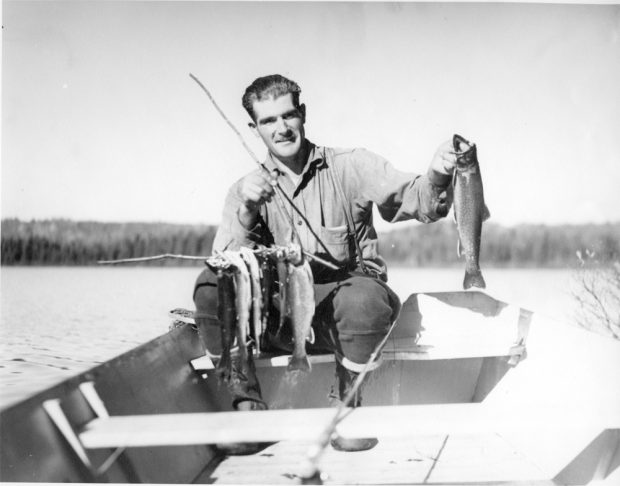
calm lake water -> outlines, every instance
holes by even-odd
[[[194,281],[201,268],[109,267],[102,268],[46,267],[4,267],[0,270],[1,286],[0,364],[0,409],[36,392],[118,355],[167,331],[169,322],[168,311],[176,307],[194,308],[191,296]],[[572,272],[568,270],[485,269],[484,273],[487,284],[486,292],[493,297],[566,321],[573,320],[576,304],[571,296]],[[424,269],[390,268],[390,284],[403,300],[413,292],[460,290],[463,276],[463,269]]]

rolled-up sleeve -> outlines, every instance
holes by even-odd
[[[430,170],[425,174],[419,175],[398,170],[388,161],[382,157],[364,149],[358,149],[352,152],[351,163],[345,169],[345,178],[355,178],[362,197],[375,203],[383,219],[390,222],[395,222],[413,219],[426,223],[435,221],[447,215],[452,202],[452,193],[450,183],[451,176]]]

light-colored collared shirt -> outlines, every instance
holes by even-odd
[[[355,227],[355,232],[365,262],[382,268],[384,264],[377,251],[377,234],[373,225],[373,203],[377,206],[380,214],[386,221],[393,222],[415,219],[425,223],[436,221],[448,213],[452,201],[448,189],[450,176],[431,171],[422,176],[397,170],[384,158],[365,149],[336,149],[316,146],[309,142],[308,160],[299,180],[295,183],[287,172],[278,168],[278,164],[269,156],[265,162],[267,169],[278,178],[280,186],[301,213],[296,212],[286,200],[281,199],[288,216],[284,215],[276,197],[261,207],[257,224],[248,230],[239,222],[238,211],[242,201],[240,195],[241,179],[232,186],[226,198],[222,219],[214,243],[214,250],[237,249],[241,246],[271,245],[286,245],[291,242],[291,221],[305,251],[345,266],[354,267],[356,260],[355,246],[348,236],[347,220],[343,203],[336,186],[336,179],[328,171],[333,170],[340,181]]]

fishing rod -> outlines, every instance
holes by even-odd
[[[394,321],[382,341],[377,345],[343,401],[338,408],[333,418],[324,430],[316,444],[310,449],[305,466],[306,471],[302,478],[302,484],[321,484],[320,473],[317,465],[320,458],[327,446],[339,422],[346,416],[343,412],[351,402],[360,387],[372,364],[376,359],[395,326],[396,321]],[[270,176],[269,170],[256,156],[246,143],[241,134],[222,111],[208,90],[192,73],[188,74],[202,89],[225,121],[238,137],[246,150],[257,164]],[[277,206],[286,217],[301,246],[300,238],[294,226],[294,222],[284,206],[280,192],[285,196],[287,196],[276,179],[271,182],[276,191]],[[287,197],[286,199],[296,212],[303,217],[303,215],[292,201]]]
[[[276,178],[272,178],[270,172],[262,161],[260,161],[256,155],[247,144],[239,131],[235,126],[228,118],[219,106],[209,91],[199,79],[191,73],[189,73],[190,78],[194,80],[206,94],[213,105],[224,120],[237,136],[250,156],[269,177],[271,185],[274,187],[275,191],[277,206],[287,220],[291,228],[291,236],[295,235],[301,248],[301,240],[295,227],[293,219],[284,206],[281,195],[278,191],[284,192]],[[297,209],[293,203],[289,201],[292,206]]]
[[[286,209],[282,199],[284,198],[298,215],[306,224],[309,230],[327,253],[329,252],[322,240],[317,236],[305,216],[289,197],[280,185],[277,179],[272,179],[271,174],[263,162],[259,160],[257,156],[248,145],[236,126],[231,122],[217,103],[209,91],[199,79],[191,73],[189,73],[190,78],[194,80],[205,93],[220,115],[237,136],[243,146],[251,157],[270,178],[270,182],[275,189],[276,199],[276,205],[281,213],[284,215],[292,230],[291,236],[295,235],[304,255],[334,270],[341,270],[338,266],[321,259],[304,250],[298,233],[295,227],[293,219]]]
[[[387,333],[382,340],[375,348],[359,374],[356,378],[353,385],[337,409],[333,417],[320,435],[316,443],[310,447],[306,458],[302,467],[302,484],[323,484],[318,466],[318,462],[328,445],[333,434],[337,426],[353,410],[347,410],[349,405],[357,393],[368,372],[385,345],[396,324],[396,320],[394,320]]]

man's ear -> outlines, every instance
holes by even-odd
[[[301,114],[303,124],[304,123],[306,122],[306,105],[302,103],[299,107],[299,110]]]
[[[252,121],[253,122],[248,122],[248,126],[254,134],[256,137],[260,137],[259,133],[258,132],[256,124]]]

